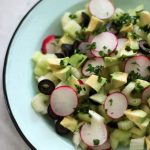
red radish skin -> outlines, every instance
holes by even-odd
[[[83,85],[84,83],[80,78],[78,81],[80,85]]]
[[[89,9],[92,15],[100,19],[107,19],[109,18],[114,14],[115,10],[114,6],[110,0],[91,0],[89,4]]]
[[[53,113],[57,115],[58,116],[67,116],[73,113],[78,104],[78,99],[77,94],[75,90],[69,86],[61,86],[59,87],[58,87],[52,92],[50,100],[50,103]]]
[[[104,61],[104,59],[102,58],[95,58],[93,59],[89,59],[84,65],[82,69],[82,73],[83,75],[88,77],[89,76],[93,74],[93,72],[90,73],[89,71],[85,71],[88,69],[88,65],[90,64],[93,66],[91,67],[101,66],[105,66]]]
[[[148,88],[145,88],[142,94],[142,103],[144,103],[145,104],[147,99],[150,97],[150,86],[146,87]]]
[[[94,43],[95,41],[96,45],[96,49],[94,50],[92,50],[92,54],[97,57],[101,57],[99,53],[101,51],[103,51],[104,54],[109,55],[113,53],[115,51],[118,44],[118,40],[116,36],[113,34],[109,32],[104,32],[98,35],[93,39],[91,43]]]
[[[146,77],[150,76],[150,73],[148,69],[148,66],[150,66],[150,59],[147,57],[143,55],[137,55],[139,56],[135,56],[127,60],[127,61],[125,65],[125,69],[124,69],[126,73],[131,73],[129,72],[134,71],[135,73],[139,73],[142,77]]]
[[[50,35],[48,36],[47,36],[44,40],[42,44],[42,53],[44,54],[51,53],[55,53],[54,50],[55,48],[53,44],[52,46],[52,42],[54,42],[56,38],[56,36],[54,35]]]
[[[104,105],[105,109],[107,110],[107,114],[110,118],[117,119],[121,118],[124,114],[124,111],[127,109],[128,105],[128,101],[125,95],[119,92],[117,92],[110,94],[106,99]]]
[[[104,144],[107,140],[108,135],[106,125],[103,123],[102,122],[99,126],[99,128],[95,129],[95,128],[93,129],[90,124],[86,124],[88,123],[85,124],[81,127],[80,134],[81,139],[83,142],[85,144],[89,147],[93,147],[95,146],[93,142],[94,139],[98,139],[100,141],[99,145],[97,145],[98,147]]]

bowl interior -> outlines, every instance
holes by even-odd
[[[7,63],[5,67],[5,85],[7,93],[8,98],[8,102],[10,106],[11,110],[10,110],[16,121],[19,127],[25,136],[32,144],[36,149],[41,150],[46,150],[50,149],[59,150],[74,150],[74,147],[71,143],[71,137],[66,138],[61,137],[56,134],[53,128],[53,121],[34,112],[31,106],[31,101],[37,90],[35,82],[33,78],[33,65],[31,59],[34,51],[40,50],[42,40],[46,35],[51,34],[62,34],[60,23],[60,19],[64,12],[69,11],[74,11],[82,8],[86,2],[86,0],[62,0],[58,1],[54,0],[44,0],[39,3],[30,13],[24,20],[18,29],[13,39],[9,48],[8,58]],[[144,3],[146,9],[150,10],[149,0],[115,0],[114,2],[116,6],[125,9],[129,8],[133,8],[139,4]],[[120,150],[124,150],[121,147]]]

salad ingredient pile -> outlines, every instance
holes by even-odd
[[[63,32],[61,36],[50,34],[44,39],[40,51],[35,52],[32,58],[35,65],[34,73],[38,88],[38,94],[33,98],[32,103],[33,108],[36,112],[47,115],[55,121],[55,129],[58,134],[63,136],[67,134],[72,134],[72,140],[76,148],[80,147],[81,149],[90,150],[115,150],[120,146],[127,147],[131,150],[138,150],[150,149],[150,12],[146,11],[142,5],[130,10],[126,11],[119,8],[115,8],[113,3],[109,0],[92,0],[82,9],[72,13],[67,11],[62,17],[61,21]]]

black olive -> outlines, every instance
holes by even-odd
[[[38,84],[38,88],[40,92],[44,94],[49,95],[52,93],[55,88],[55,84],[51,81],[47,79],[43,79],[45,80],[41,80]]]
[[[118,128],[118,126],[116,122],[109,122],[107,125],[112,128]]]
[[[91,96],[97,93],[94,89],[91,89],[89,93],[89,96]]]
[[[73,48],[76,49],[77,49],[80,44],[80,42],[76,40],[73,44]]]
[[[61,48],[65,56],[68,57],[72,56],[74,53],[74,46],[70,44],[62,44]]]
[[[55,114],[54,113],[52,110],[51,106],[49,105],[47,110],[48,114],[48,116],[55,120],[61,119],[62,117]]]
[[[146,54],[150,54],[150,47],[148,43],[144,40],[140,40],[142,41],[139,41],[140,51]]]
[[[90,19],[89,15],[85,14],[87,13],[82,12],[82,19],[81,26],[83,27],[87,27],[89,25]]]
[[[61,125],[60,123],[62,120],[63,119],[59,120],[58,120],[55,125],[55,131],[60,135],[65,135],[71,132],[69,131],[71,130],[69,130]]]
[[[64,58],[65,57],[63,53],[55,53],[55,55],[59,58]]]
[[[106,30],[114,34],[118,34],[118,32],[117,27],[112,23],[110,22],[106,24]]]

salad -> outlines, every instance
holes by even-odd
[[[150,150],[150,12],[145,10],[143,5],[125,11],[119,8],[115,8],[113,3],[109,0],[92,0],[82,9],[75,12],[67,12],[62,16],[61,21],[63,32],[61,36],[50,34],[42,41],[41,51],[36,51],[33,55],[32,59],[35,65],[34,69],[34,73],[38,88],[38,92],[32,101],[32,106],[35,111],[43,115],[47,115],[55,121],[55,130],[59,135],[64,136],[71,133],[75,148],[79,148],[87,150],[115,150],[120,146],[127,147],[131,150],[144,150],[146,146],[148,150]]]

